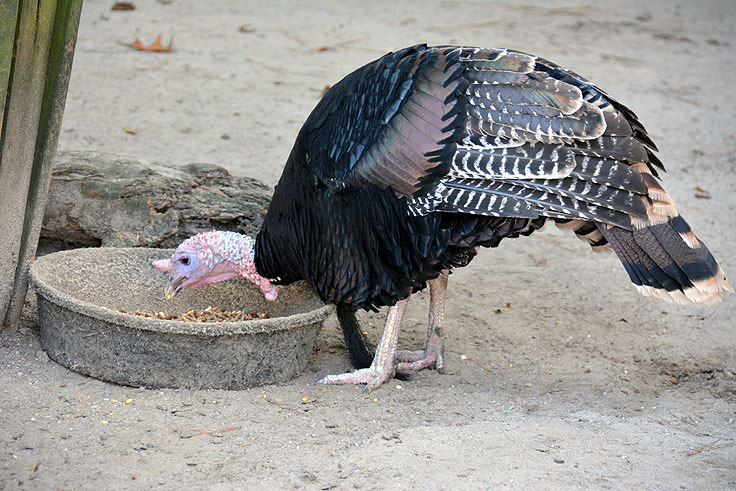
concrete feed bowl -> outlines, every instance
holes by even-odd
[[[159,388],[170,387],[240,389],[289,380],[302,372],[323,322],[332,308],[322,304],[305,282],[283,287],[276,302],[268,302],[256,287],[244,280],[234,280],[198,289],[181,291],[172,302],[164,299],[165,276],[151,266],[151,261],[171,256],[171,250],[132,248],[94,248],[60,252],[39,258],[31,267],[31,278],[38,297],[39,322],[42,347],[53,360],[75,371],[101,379],[126,385]],[[205,323],[157,319],[124,313],[119,310],[181,314],[191,309],[203,310],[212,305],[229,311],[240,310],[267,313],[270,318],[249,321]]]

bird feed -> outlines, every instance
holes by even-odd
[[[239,310],[230,311],[217,307],[208,307],[202,310],[191,309],[182,314],[170,314],[163,311],[157,312],[144,312],[140,311],[130,312],[121,309],[120,312],[136,315],[149,318],[155,318],[165,320],[170,320],[194,322],[205,322],[209,323],[216,322],[232,322],[247,321],[259,319],[266,319],[270,317],[267,313],[250,312]]]

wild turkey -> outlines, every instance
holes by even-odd
[[[335,303],[353,363],[361,370],[323,378],[324,383],[364,383],[372,390],[399,372],[431,367],[442,369],[444,306],[448,270],[469,264],[478,246],[495,247],[504,238],[529,235],[550,220],[588,241],[595,248],[611,246],[640,292],[680,303],[713,303],[731,288],[715,259],[679,213],[656,177],[663,166],[653,152],[656,148],[635,113],[580,76],[541,58],[513,50],[419,45],[388,54],[346,76],[326,93],[300,130],[256,240],[229,233],[214,232],[196,236],[181,244],[171,259],[154,264],[169,275],[168,294],[174,296],[181,287],[198,286],[241,274],[260,286],[268,298],[275,298],[279,285],[305,279],[325,302]],[[430,328],[424,352],[396,351],[397,334],[410,294],[430,285]],[[366,348],[355,316],[356,308],[371,309],[391,305],[375,359]]]

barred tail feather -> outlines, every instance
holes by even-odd
[[[717,302],[725,292],[733,290],[717,262],[703,242],[696,236],[687,223],[679,214],[674,216],[653,221],[648,224],[643,223],[631,230],[600,224],[599,228],[623,264],[631,280],[642,294],[655,296],[681,304],[690,303],[699,303],[709,305]]]
[[[608,246],[608,242],[599,229],[595,222],[586,220],[574,219],[557,219],[556,224],[559,228],[572,230],[579,239],[587,241],[594,251],[601,251],[606,250]]]

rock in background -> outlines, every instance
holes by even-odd
[[[191,235],[213,229],[234,231],[254,236],[259,230],[273,191],[259,180],[233,176],[225,169],[214,164],[196,163],[179,165],[142,161],[128,157],[96,152],[58,152],[56,158],[41,234],[40,250],[88,246],[143,247],[174,247]]]

